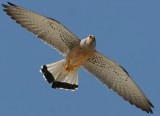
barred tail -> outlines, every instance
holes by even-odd
[[[44,65],[41,67],[41,71],[39,72],[43,73],[44,77],[49,83],[53,83],[52,86],[52,88],[58,88],[67,89],[74,90],[78,88],[78,69],[71,71],[70,72],[66,71],[65,67],[66,65],[66,61],[64,58],[63,60],[50,64]]]

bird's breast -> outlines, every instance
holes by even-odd
[[[85,49],[78,47],[73,48],[67,55],[66,58],[67,63],[66,64],[66,70],[69,70],[67,69],[72,70],[73,70],[82,66],[88,59],[94,55],[95,51],[96,50]]]

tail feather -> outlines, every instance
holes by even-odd
[[[78,88],[78,69],[71,71],[70,72],[66,71],[65,66],[66,66],[65,63],[66,63],[65,59],[51,64],[43,65],[41,68],[41,73],[43,73],[44,77],[49,83],[53,83],[52,86],[52,88],[58,88],[69,89],[74,90]]]
[[[45,75],[43,75],[45,79],[46,80],[50,83],[54,81],[54,78],[52,74],[47,70],[47,66],[45,65],[44,64],[41,68],[41,71],[39,71]]]

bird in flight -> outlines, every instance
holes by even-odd
[[[41,73],[43,73],[45,79],[50,83],[52,83],[52,88],[59,88],[72,90],[76,90],[78,87],[78,71],[81,66],[93,75],[104,84],[108,86],[111,89],[116,92],[126,100],[130,102],[130,103],[138,108],[140,108],[148,113],[153,113],[152,110],[153,105],[152,104],[142,91],[131,78],[127,71],[121,66],[107,57],[98,52],[95,48],[96,44],[96,40],[94,36],[90,35],[84,39],[81,40],[71,32],[64,26],[59,22],[53,19],[36,13],[26,9],[14,4],[8,2],[8,5],[2,4],[6,13],[19,24],[26,29],[34,34],[39,38],[54,48],[56,48],[59,52],[63,54],[64,59],[54,63],[43,65],[41,68]]]

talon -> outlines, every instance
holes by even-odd
[[[73,67],[66,65],[65,69],[69,72],[73,70]]]

